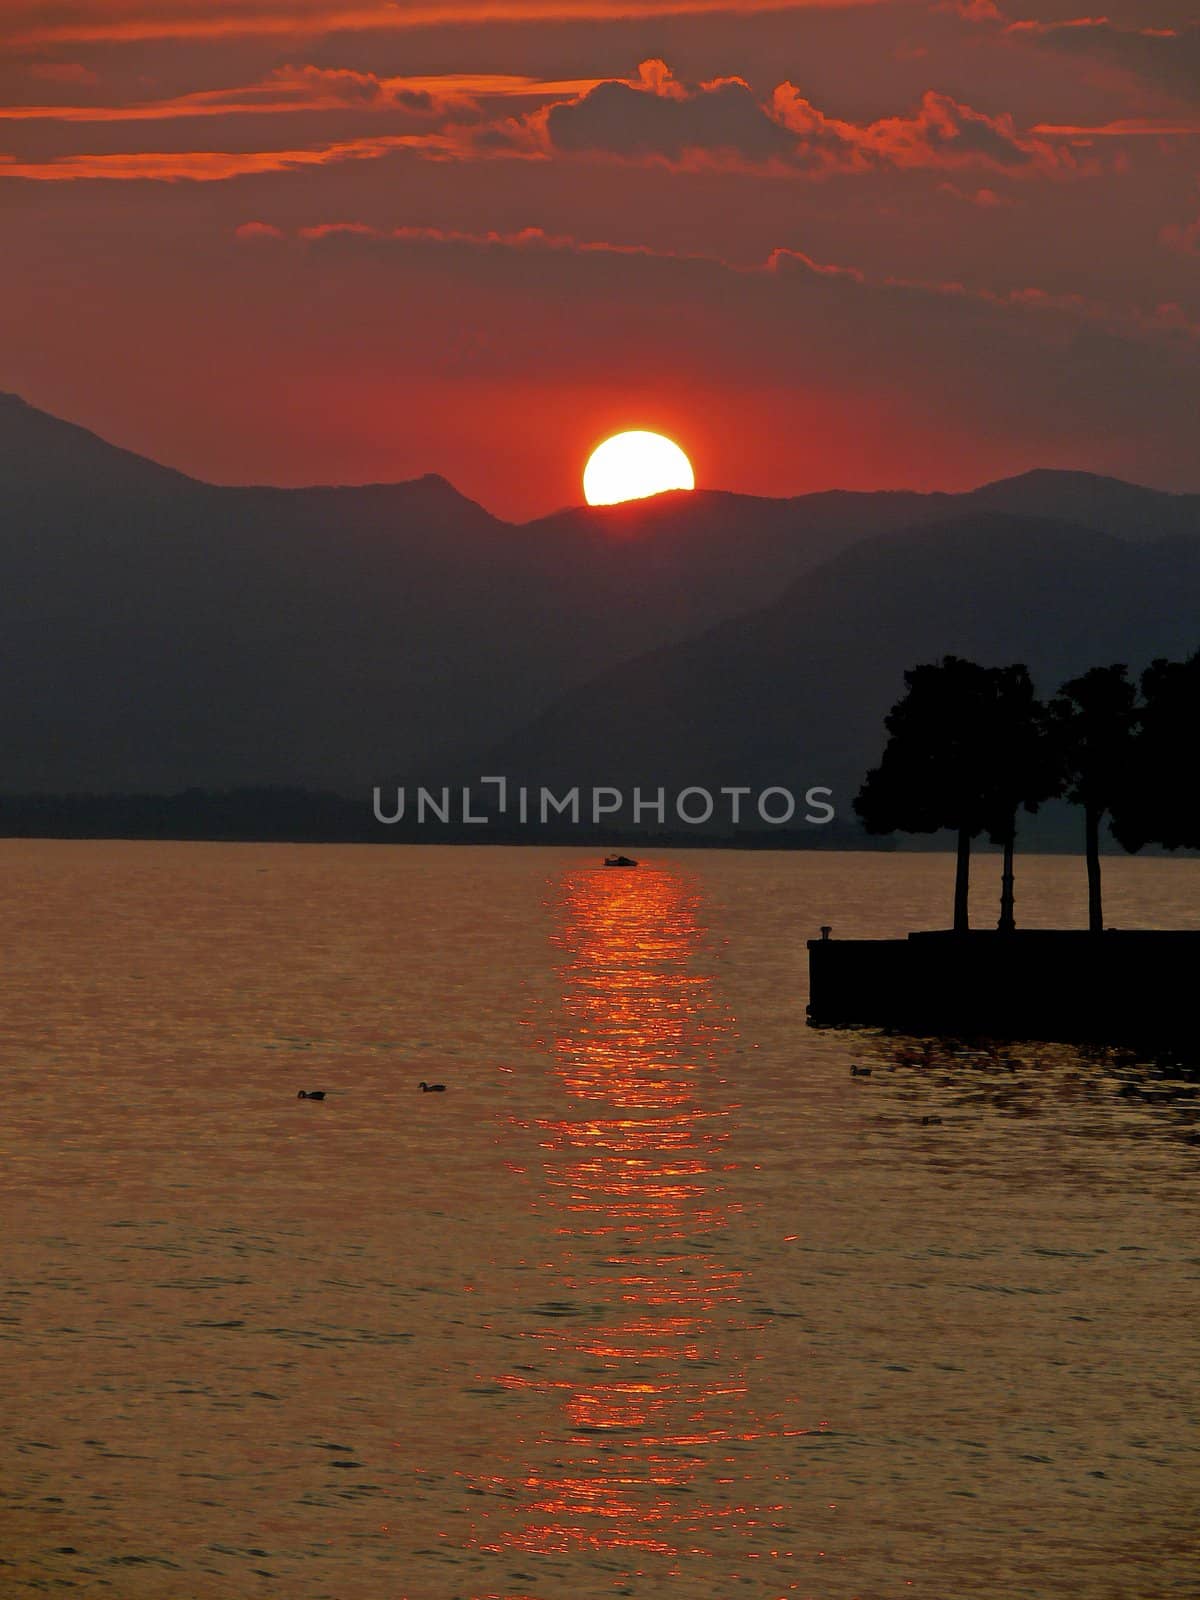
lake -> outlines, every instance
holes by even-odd
[[[776,1600],[1153,1600],[1196,1595],[1200,1104],[1193,1077],[1126,1051],[960,1043],[806,1028],[806,937],[881,936],[947,924],[954,863],[940,854],[662,852],[631,872],[601,870],[598,851],[0,841],[4,1226],[0,1314],[0,1594],[108,1593],[116,1600],[597,1600],[609,1596]],[[1107,920],[1122,927],[1196,925],[1200,861],[1106,861]],[[1085,921],[1083,863],[1044,856],[1018,860],[1017,919],[1044,927]],[[1000,864],[976,862],[974,915],[994,924]]]

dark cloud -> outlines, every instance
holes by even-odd
[[[1059,23],[1013,22],[1009,33],[1031,40],[1042,47],[1099,62],[1130,74],[1187,101],[1200,102],[1200,24],[1179,29],[1132,28],[1119,26],[1103,16]]]
[[[379,159],[404,147],[435,161],[601,157],[697,170],[806,175],[877,173],[898,169],[1070,170],[1079,164],[1067,145],[1020,133],[1010,115],[984,113],[943,93],[927,90],[913,110],[865,123],[831,117],[785,81],[765,100],[739,77],[686,85],[660,60],[648,60],[633,80],[606,79],[564,96],[563,86],[504,79],[447,78],[415,82],[311,65],[281,67],[252,85],[129,105],[40,107],[0,112],[0,117],[72,128],[97,125],[177,124],[184,133],[139,133],[123,148],[98,148],[95,133],[86,152],[77,142],[8,151],[0,175],[30,179],[227,179],[251,173],[355,160]],[[273,147],[248,126],[222,136],[216,161],[212,137],[185,131],[197,119],[261,119],[267,117],[341,117],[347,135],[330,138],[321,122],[323,137],[304,142],[305,125],[293,122]],[[524,114],[496,116],[495,101],[513,102],[515,85],[527,103],[545,102]],[[414,117],[413,132],[396,131],[396,118]],[[358,132],[369,117],[370,135]]]
[[[934,90],[927,92],[913,112],[862,124],[834,118],[817,108],[790,83],[781,84],[767,103],[760,100],[742,79],[724,79],[695,86],[682,84],[660,60],[643,62],[637,82],[605,81],[574,100],[559,103],[540,115],[551,154],[597,153],[628,159],[656,159],[684,165],[733,159],[749,165],[812,170],[871,170],[890,167],[953,167],[976,163],[1010,170],[1034,164],[1061,165],[1065,160],[1044,141],[1023,137],[1007,115],[989,116]]]
[[[1004,168],[1017,168],[1039,162],[1058,166],[1063,160],[1045,143],[1020,136],[1009,115],[989,116],[936,91],[927,91],[916,111],[908,116],[886,118],[865,126],[839,125],[848,148],[896,167],[951,167],[979,163]]]
[[[678,84],[661,62],[644,63],[638,84],[606,81],[578,99],[551,107],[545,123],[553,149],[569,153],[596,151],[627,157],[658,156],[678,163],[692,152],[730,153],[755,163],[790,156],[796,140],[769,114],[743,80],[727,79],[689,89]]]

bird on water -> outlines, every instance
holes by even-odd
[[[436,1092],[445,1092],[446,1086],[443,1084],[429,1084],[422,1080],[419,1086],[422,1093]]]
[[[326,1091],[308,1091],[300,1090],[296,1098],[322,1101],[326,1096]]]

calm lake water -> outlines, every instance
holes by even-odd
[[[0,843],[4,1217],[0,1289],[0,1595],[107,1592],[119,1600],[603,1600],[603,1596],[777,1600],[1146,1600],[1197,1595],[1196,1315],[1200,1298],[1200,1105],[1187,1078],[1130,1055],[1033,1044],[994,1048],[806,1029],[806,940],[826,921],[847,937],[946,924],[953,863],[936,856],[667,852],[630,873],[601,871],[594,851]],[[1110,923],[1194,926],[1200,906],[1200,863],[1117,859],[1106,866]],[[1044,857],[1019,863],[1018,912],[1030,924],[1083,920],[1082,864]],[[977,864],[977,918],[994,922],[995,857]]]

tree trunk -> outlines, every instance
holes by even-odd
[[[970,833],[964,828],[960,828],[958,832],[953,926],[955,933],[966,933],[969,929],[969,889],[971,838]]]
[[[1085,811],[1086,823],[1086,852],[1088,887],[1089,929],[1091,933],[1103,933],[1103,918],[1099,840],[1101,814],[1098,808],[1089,805]]]
[[[1015,931],[1014,895],[1014,874],[1013,869],[1016,819],[1015,813],[1004,840],[1000,916],[998,926],[999,932],[1006,933]]]

